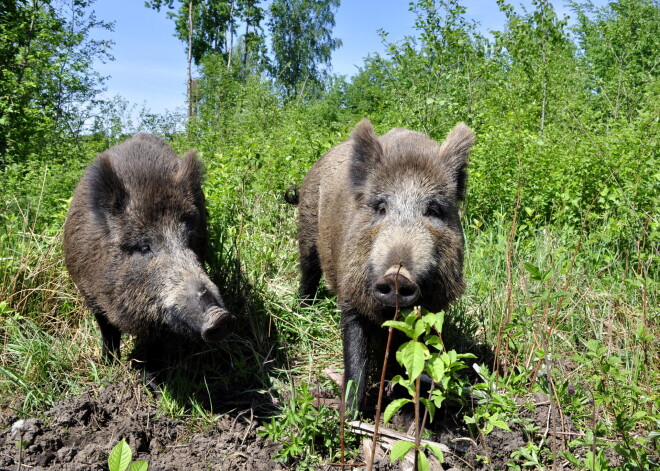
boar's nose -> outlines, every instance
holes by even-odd
[[[397,288],[398,290],[398,296],[399,306],[404,307],[410,306],[420,297],[420,290],[417,284],[401,274],[396,274],[392,273],[386,275],[376,282],[373,289],[373,295],[377,301],[387,306],[396,306],[397,298]]]
[[[221,305],[213,294],[206,289],[203,288],[198,294],[204,312],[203,317],[203,324],[201,328],[201,335],[204,341],[211,343],[216,343],[221,341],[235,330],[236,318],[223,307]]]
[[[231,333],[235,330],[236,318],[225,309],[217,305],[209,308],[205,311],[205,321],[201,329],[201,335],[203,340],[209,343],[216,343],[222,341]]]

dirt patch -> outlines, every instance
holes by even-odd
[[[107,458],[112,448],[123,436],[134,451],[134,459],[147,460],[152,471],[201,470],[215,469],[224,470],[279,470],[288,468],[272,460],[279,446],[256,435],[257,422],[249,411],[223,415],[211,426],[193,430],[166,416],[155,407],[154,400],[140,384],[124,383],[112,384],[97,393],[90,392],[69,401],[61,402],[45,414],[43,419],[29,419],[2,425],[4,432],[0,438],[0,470],[17,470],[19,462],[33,470],[57,470],[84,471],[107,470]],[[24,448],[20,458],[17,441],[22,441]]]
[[[157,401],[140,380],[134,379],[111,384],[100,391],[90,391],[79,397],[60,402],[41,417],[19,421],[4,412],[0,420],[0,471],[18,471],[20,462],[24,469],[41,470],[96,471],[107,470],[107,458],[112,448],[121,438],[125,438],[134,452],[134,459],[147,460],[152,471],[199,470],[282,470],[295,469],[295,463],[280,463],[273,460],[280,446],[256,434],[260,425],[253,407],[220,415],[211,425],[207,423],[197,426],[186,425],[169,417],[157,408]],[[495,429],[484,437],[472,437],[464,424],[455,423],[451,414],[443,420],[439,430],[432,434],[431,439],[448,447],[443,466],[432,462],[432,470],[506,469],[512,453],[521,448],[530,440],[543,446],[546,451],[561,451],[574,429],[569,419],[554,408],[548,396],[538,393],[521,398],[518,402],[521,421],[510,424],[511,432]],[[375,469],[380,471],[402,469],[399,465],[390,464],[388,454],[379,447]],[[336,466],[327,465],[319,469],[337,469]],[[19,453],[18,442],[23,442],[23,452]]]

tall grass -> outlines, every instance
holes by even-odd
[[[96,366],[99,350],[98,336],[95,325],[91,322],[64,267],[61,249],[61,222],[38,231],[37,227],[40,216],[40,199],[32,206],[21,206],[17,200],[10,201],[0,218],[0,306],[0,395],[3,399],[4,405],[19,415],[31,414],[49,407],[63,396],[79,392],[89,384],[97,384],[114,372],[99,370]]]

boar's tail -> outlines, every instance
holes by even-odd
[[[286,202],[293,205],[297,205],[299,202],[299,186],[297,185],[293,185],[288,188],[287,189],[284,194],[284,198]]]

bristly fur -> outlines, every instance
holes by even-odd
[[[107,223],[106,218],[107,214],[114,215],[120,214],[124,210],[127,203],[128,195],[125,187],[123,183],[116,173],[109,155],[104,153],[99,156],[89,169],[90,189],[89,207],[96,215],[99,223],[105,227]]]
[[[450,133],[440,148],[440,152],[446,160],[449,167],[454,169],[456,175],[457,187],[457,199],[462,202],[465,198],[465,191],[467,175],[467,159],[470,149],[475,142],[475,138],[474,134],[468,126],[463,123],[459,123]]]

